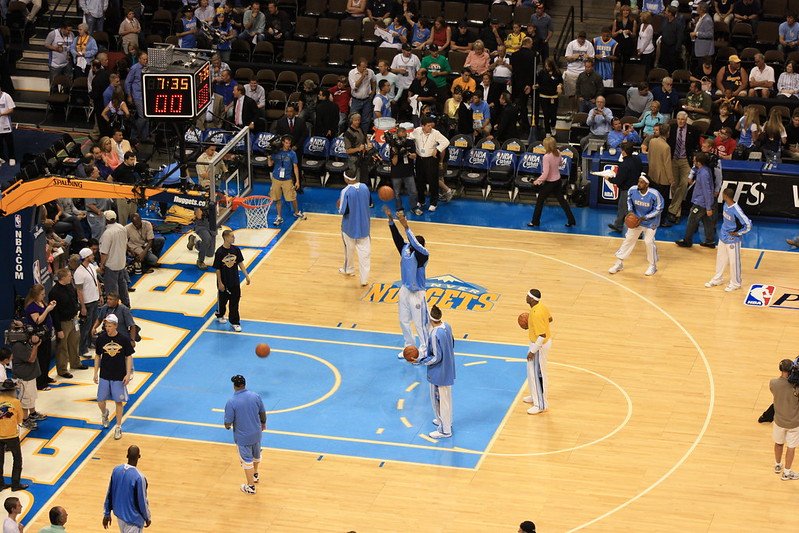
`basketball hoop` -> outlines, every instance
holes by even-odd
[[[237,197],[232,199],[232,210],[236,210],[240,206],[244,207],[247,221],[247,228],[256,229],[261,229],[268,228],[268,214],[272,204],[272,200],[269,196],[256,195],[245,197]]]

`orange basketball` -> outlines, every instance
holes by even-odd
[[[391,186],[385,185],[378,188],[378,195],[381,201],[389,201],[394,199],[394,192]]]
[[[519,315],[517,320],[519,325],[522,329],[527,330],[528,328],[529,313],[525,312]]]
[[[419,352],[416,346],[406,346],[403,351],[403,357],[409,362],[415,362],[419,356]]]
[[[256,355],[262,358],[266,357],[270,354],[271,350],[270,346],[265,343],[261,343],[256,346],[255,351]]]
[[[640,224],[640,218],[631,212],[626,215],[625,220],[625,224],[628,228],[632,229],[638,227]]]

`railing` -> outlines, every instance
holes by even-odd
[[[55,5],[49,6],[47,28],[48,26],[48,32],[56,27],[60,27],[64,21],[67,14],[76,0],[68,0],[63,10],[60,9],[63,0],[56,0]],[[60,20],[56,18],[60,16]],[[55,21],[56,26],[53,25]],[[54,22],[54,16],[56,19]]]
[[[575,13],[574,6],[571,6],[564,21],[564,23],[553,51],[553,55],[556,61],[564,54],[567,45],[574,39]],[[582,12],[582,0],[581,2],[581,14]]]

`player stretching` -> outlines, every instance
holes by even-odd
[[[421,235],[414,236],[404,215],[397,213],[397,219],[404,228],[408,239],[407,244],[396,227],[390,209],[384,205],[384,212],[388,218],[389,227],[395,244],[401,256],[400,266],[402,287],[399,292],[399,319],[405,342],[405,346],[415,346],[415,341],[411,327],[412,320],[419,338],[419,344],[418,349],[420,354],[425,354],[427,350],[429,316],[426,301],[426,267],[429,257],[429,251],[424,247],[425,241]],[[403,359],[403,354],[401,350],[397,357]]]
[[[730,268],[730,281],[724,291],[730,292],[741,288],[741,265],[740,252],[742,236],[751,230],[752,226],[751,220],[745,215],[734,199],[736,189],[728,188],[723,191],[723,220],[720,233],[720,243],[717,249],[716,272],[713,278],[704,285],[708,288],[721,285],[723,281],[723,276],[728,264]]]
[[[527,376],[530,396],[524,397],[523,401],[534,405],[526,412],[533,415],[541,413],[548,409],[547,394],[548,390],[547,357],[552,344],[552,337],[550,329],[552,318],[548,308],[540,302],[542,293],[537,289],[531,289],[527,295],[526,300],[530,308],[528,319],[528,327],[530,344],[527,356]]]
[[[657,250],[655,242],[655,233],[660,222],[660,218],[664,203],[661,194],[656,190],[649,187],[649,179],[642,173],[637,185],[629,189],[627,200],[628,211],[638,217],[638,226],[632,228],[628,227],[625,239],[616,254],[617,262],[607,271],[612,275],[623,270],[623,262],[632,252],[642,232],[644,233],[644,239],[649,266],[645,273],[647,277],[655,274],[657,270]]]
[[[427,353],[416,362],[420,364],[427,366],[427,377],[430,384],[430,393],[433,410],[435,415],[434,424],[438,426],[436,430],[429,433],[430,437],[437,439],[452,437],[452,387],[455,378],[454,341],[451,326],[442,321],[442,312],[435,304],[430,311],[431,321],[430,341]]]

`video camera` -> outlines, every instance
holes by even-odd
[[[788,382],[795,387],[799,387],[799,356],[794,361],[789,377],[787,378]]]
[[[396,155],[401,158],[415,151],[415,147],[414,142],[406,137],[401,139],[396,133],[389,131],[384,131],[384,140],[392,149],[391,156]]]
[[[28,343],[33,335],[37,336],[43,340],[47,334],[47,328],[42,325],[33,326],[33,325],[22,324],[19,322],[12,322],[12,326],[4,332],[5,344],[8,345],[19,342]]]

